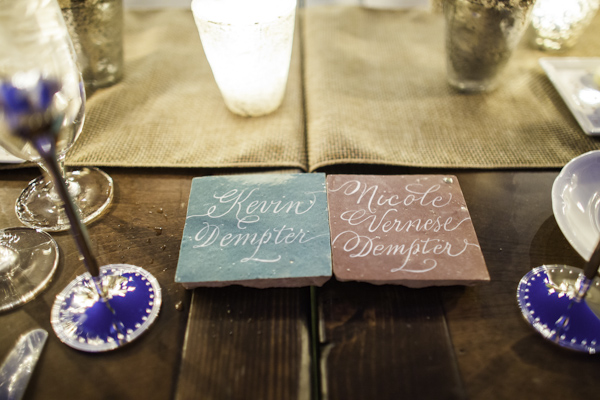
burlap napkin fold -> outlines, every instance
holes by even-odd
[[[300,67],[299,38],[296,34],[287,89],[283,105],[274,114],[256,118],[237,117],[226,109],[203,51],[201,43],[191,12],[187,10],[161,10],[157,11],[130,11],[126,13],[124,45],[125,57],[125,76],[123,81],[111,87],[97,91],[88,99],[84,129],[67,158],[67,165],[123,166],[130,167],[283,167],[306,168],[306,152]]]
[[[382,11],[351,7],[330,6],[305,9],[304,54],[309,164],[311,169],[342,162],[434,167],[497,168],[524,168],[559,167],[583,152],[600,148],[600,141],[585,135],[538,64],[539,57],[553,55],[533,50],[524,40],[513,56],[498,89],[491,93],[466,95],[451,89],[446,82],[443,16],[421,10],[399,11]],[[561,56],[600,56],[600,14],[574,49]]]

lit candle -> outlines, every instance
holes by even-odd
[[[267,114],[277,109],[283,100],[288,74],[291,56],[294,31],[296,0],[192,0],[192,9],[206,56],[226,105],[232,112],[244,116],[258,116]]]
[[[533,11],[531,25],[534,31],[533,40],[534,44],[541,49],[553,51],[564,50],[574,46],[585,29],[590,23],[597,11],[600,5],[600,0],[538,0]]]

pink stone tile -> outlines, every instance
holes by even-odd
[[[411,287],[454,285],[470,285],[490,280],[474,228],[457,177],[448,175],[400,175],[396,176],[340,175],[329,175],[327,179],[334,276],[340,281],[362,281],[377,284],[399,284]]]

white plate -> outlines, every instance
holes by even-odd
[[[542,67],[585,133],[589,135],[600,135],[600,86],[594,83],[593,76],[596,69],[600,67],[600,58],[578,58],[561,57],[557,58],[542,58],[538,61]]]
[[[566,164],[554,182],[552,189],[552,202],[554,216],[561,230],[571,245],[584,259],[588,260],[600,238],[600,151],[591,151],[575,158]]]

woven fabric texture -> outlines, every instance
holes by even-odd
[[[99,90],[89,97],[86,107],[86,121],[81,135],[68,155],[66,165],[82,165],[144,167],[277,167],[307,168],[302,92],[299,40],[295,40],[289,77],[283,105],[271,115],[254,118],[238,117],[227,110],[207,62],[191,11],[185,10],[159,10],[155,11],[126,11],[124,43],[125,63],[124,79],[114,86]]]
[[[431,167],[483,168],[537,168],[560,167],[577,155],[600,148],[600,140],[585,135],[538,63],[538,58],[553,55],[532,49],[527,40],[523,40],[502,75],[500,85],[494,92],[479,94],[463,94],[451,88],[446,81],[443,15],[422,10],[385,11],[351,7],[307,7],[303,32],[308,157],[311,170],[336,163],[360,163]],[[600,56],[600,14],[573,49],[559,56]]]
[[[450,168],[557,168],[582,153],[600,148],[600,140],[585,135],[538,63],[538,58],[554,55],[533,50],[525,39],[511,59],[498,88],[490,93],[465,94],[452,89],[446,81],[443,16],[426,10],[385,11],[346,6],[319,6],[302,9],[294,44],[290,73],[284,103],[274,114],[257,118],[238,117],[227,110],[210,70],[190,10],[127,11],[125,23],[125,77],[122,82],[93,94],[88,100],[84,130],[67,158],[67,165],[146,167],[259,167],[300,168],[311,171],[327,165],[353,163]],[[586,57],[600,56],[600,13],[576,46],[560,56]]]

